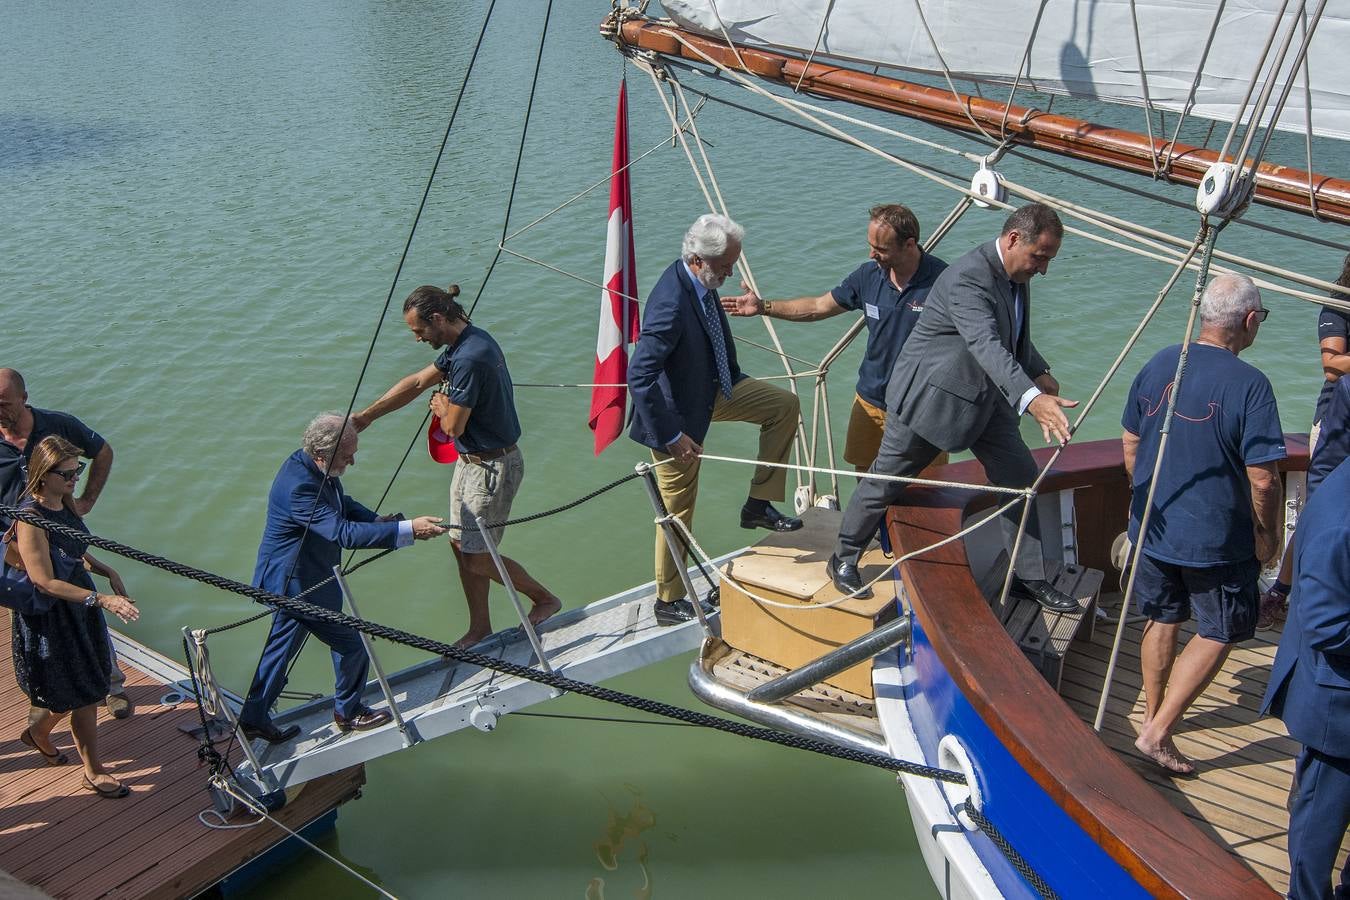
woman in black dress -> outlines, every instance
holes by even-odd
[[[98,709],[108,692],[111,664],[103,610],[111,611],[126,623],[140,616],[134,603],[127,595],[119,574],[87,553],[87,543],[17,520],[14,541],[23,565],[39,595],[51,601],[51,609],[37,615],[14,614],[13,655],[17,683],[43,715],[21,734],[21,741],[40,753],[49,765],[62,765],[67,759],[51,742],[51,729],[69,712],[72,732],[83,767],[83,786],[108,799],[127,796],[129,789],[104,769],[97,753],[96,722]],[[24,504],[47,520],[85,532],[87,528],[72,506],[73,489],[83,468],[77,448],[58,436],[48,436],[32,451]],[[107,578],[113,593],[97,593],[90,572]]]

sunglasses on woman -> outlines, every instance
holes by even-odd
[[[86,463],[80,461],[75,467],[68,469],[54,469],[50,472],[65,479],[69,482],[75,482],[86,468]]]

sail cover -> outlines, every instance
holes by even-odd
[[[1133,16],[1130,0],[662,0],[662,6],[679,26],[723,40],[723,27],[736,43],[839,60],[940,75],[945,67],[957,78],[1008,87],[1016,79],[1034,27],[1035,39],[1020,84],[1035,91],[1142,106],[1146,94],[1153,107],[1176,112],[1184,107],[1220,6],[1222,11],[1190,114],[1228,122],[1237,114],[1282,2],[1275,0],[1135,0]],[[1350,140],[1350,13],[1345,3],[1330,2],[1320,21],[1308,53],[1313,134]],[[1300,70],[1277,128],[1302,132],[1307,126],[1305,82]],[[1141,77],[1134,22],[1137,17],[1144,73]],[[1291,62],[1303,33],[1299,30],[1288,55]],[[933,36],[931,40],[918,15],[920,5]],[[1290,3],[1284,22],[1291,21],[1298,3]],[[1276,86],[1275,99],[1289,67],[1288,63]]]

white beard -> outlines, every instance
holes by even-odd
[[[718,276],[709,268],[705,268],[696,274],[698,279],[703,286],[709,290],[718,290],[725,282],[727,276]]]

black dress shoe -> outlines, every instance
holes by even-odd
[[[1011,593],[1034,600],[1047,610],[1058,613],[1070,613],[1079,612],[1081,608],[1077,599],[1057,589],[1046,580],[1025,580],[1015,577],[1012,582]]]
[[[845,563],[832,554],[827,564],[827,570],[836,589],[844,594],[850,594],[859,599],[867,599],[873,596],[871,588],[864,588],[859,571],[856,565]]]
[[[365,708],[349,719],[335,713],[334,721],[339,730],[345,733],[353,730],[362,731],[374,729],[389,723],[392,719],[391,713],[386,710],[376,710]]]
[[[785,516],[770,505],[766,505],[761,513],[747,513],[743,507],[741,512],[740,523],[741,527],[747,529],[763,528],[774,532],[789,532],[801,529],[803,522],[798,518]]]
[[[246,738],[253,740],[260,739],[270,744],[277,744],[286,742],[296,737],[301,730],[299,725],[291,725],[284,728],[279,728],[270,721],[262,725],[241,722],[240,726]]]
[[[697,615],[691,602],[686,597],[670,602],[665,602],[658,600],[654,603],[654,616],[658,625],[663,627],[682,624],[696,619]],[[705,616],[710,615],[716,611],[714,607],[704,602],[703,611]]]

